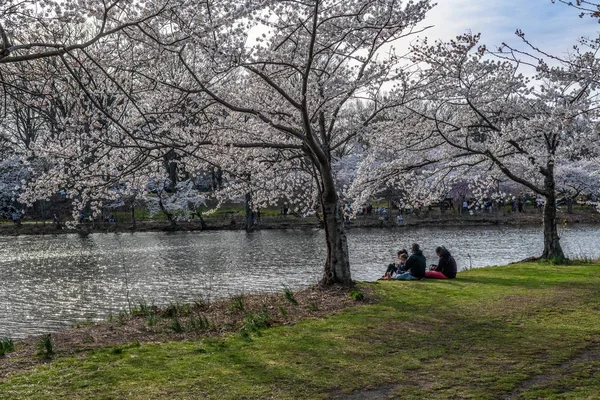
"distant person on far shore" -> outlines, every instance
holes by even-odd
[[[521,213],[525,212],[524,211],[524,204],[520,197],[517,203],[518,212]]]
[[[397,226],[403,226],[404,224],[404,220],[402,214],[398,214],[397,219],[396,217],[396,222]]]
[[[442,246],[438,246],[436,249],[436,253],[439,258],[437,265],[432,265],[432,269],[424,274],[426,278],[441,279],[452,279],[456,278],[457,270],[457,266],[456,262],[449,252],[446,248]]]

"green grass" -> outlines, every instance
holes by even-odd
[[[151,217],[149,216],[148,211],[142,208],[136,208],[134,211],[136,221],[153,220],[162,220],[166,219],[165,215],[161,212]],[[132,221],[131,215],[131,211],[116,211],[112,212],[106,212],[107,216],[112,214],[115,217],[117,221],[121,222],[125,221],[129,222]]]
[[[533,399],[566,399],[599,398],[600,387],[600,264],[587,264],[563,266],[544,264],[520,264],[511,266],[476,269],[459,273],[458,279],[449,281],[428,280],[416,282],[383,281],[373,284],[360,284],[359,291],[372,286],[380,300],[377,304],[358,306],[324,319],[311,319],[295,325],[265,328],[266,324],[247,323],[261,332],[249,340],[238,334],[180,342],[123,345],[58,359],[0,382],[0,399],[115,398],[142,399],[183,398],[224,399],[305,398],[309,399],[344,398],[356,390],[381,390],[384,396],[411,399],[491,399],[506,398]]]

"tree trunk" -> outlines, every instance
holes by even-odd
[[[170,223],[168,229],[174,229],[178,228],[178,226],[172,214],[167,211],[162,201],[162,197],[161,199],[159,195],[159,199],[158,203],[161,210],[165,215]]]
[[[163,164],[166,171],[167,171],[170,182],[170,191],[174,191],[176,186],[178,182],[178,164],[174,160],[180,159],[179,158],[176,152],[172,150],[168,151],[163,157]]]
[[[330,286],[335,284],[350,285],[353,283],[350,272],[349,257],[346,233],[345,232],[344,220],[337,196],[334,190],[329,190],[329,195],[326,193],[321,196],[323,219],[327,249],[327,256],[323,276],[320,284],[323,286]]]
[[[220,167],[213,167],[212,172],[212,186],[213,186],[212,190],[215,191],[221,188],[222,186],[222,171]]]
[[[252,198],[250,193],[245,194],[245,217],[246,221],[245,226],[246,231],[250,232],[250,231],[254,230],[255,226],[255,214],[251,207],[252,203]]]
[[[204,219],[203,220],[202,211],[199,209],[195,211],[195,212],[200,222],[201,228],[201,230],[205,230],[207,229],[207,225]]]
[[[564,254],[560,244],[560,239],[558,235],[556,216],[556,198],[554,178],[553,165],[549,164],[548,169],[548,173],[545,177],[545,189],[546,193],[545,200],[546,200],[543,211],[544,246],[544,250],[541,258],[549,260],[551,259],[561,262],[564,260]]]
[[[135,210],[134,202],[132,200],[131,208],[132,226],[133,230],[137,229],[136,228]]]

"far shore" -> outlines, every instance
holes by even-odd
[[[166,220],[146,220],[138,222],[134,225],[132,221],[102,222],[78,224],[75,228],[69,228],[64,220],[57,224],[50,221],[24,221],[18,225],[8,222],[0,223],[0,235],[33,235],[81,233],[79,234],[121,232],[200,231],[223,230],[243,230],[245,226],[245,219],[242,213],[230,214],[223,216],[205,218],[205,228],[198,220],[178,221],[176,226],[172,226]],[[497,211],[491,212],[479,212],[472,215],[467,214],[460,215],[454,210],[448,210],[442,214],[438,209],[417,215],[404,215],[402,223],[397,222],[395,212],[387,219],[378,215],[359,215],[346,223],[346,228],[350,230],[355,228],[398,229],[425,226],[433,227],[437,226],[520,225],[531,225],[542,224],[542,215],[533,209],[523,213]],[[281,217],[264,217],[255,223],[254,230],[280,229],[320,229],[321,225],[316,217],[309,217],[303,218],[292,215]],[[600,214],[594,209],[576,209],[572,214],[562,211],[558,213],[557,223],[564,226],[576,224],[600,224]]]

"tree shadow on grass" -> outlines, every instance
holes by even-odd
[[[591,280],[584,281],[579,278],[576,280],[562,280],[558,281],[543,277],[545,273],[541,270],[539,278],[528,276],[521,277],[512,275],[505,277],[463,277],[457,278],[456,284],[461,283],[466,283],[476,285],[490,285],[512,287],[518,287],[526,289],[546,289],[550,288],[565,289],[590,289],[598,285],[598,280],[590,281]]]

